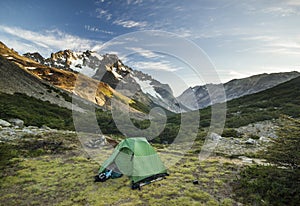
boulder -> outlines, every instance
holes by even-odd
[[[11,123],[11,124],[20,128],[23,128],[24,126],[24,121],[20,119],[14,118],[12,119],[7,120]]]
[[[221,136],[215,133],[212,133],[209,137],[210,140],[217,141],[221,140],[223,138]]]
[[[5,127],[9,127],[12,125],[10,123],[4,120],[0,119],[0,126]]]
[[[195,185],[200,183],[199,182],[198,180],[193,180],[193,184]]]

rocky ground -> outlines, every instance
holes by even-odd
[[[59,131],[55,129],[52,129],[46,126],[42,126],[41,128],[34,126],[26,126],[24,125],[24,121],[19,119],[9,119],[8,121],[0,119],[0,142],[2,142],[11,141],[16,139],[20,139],[28,135],[42,135],[48,133],[58,132],[69,133],[76,133],[73,131]]]
[[[235,129],[240,134],[240,138],[232,137],[223,137],[214,133],[208,140],[212,144],[207,144],[207,148],[201,148],[204,149],[210,149],[215,154],[232,158],[239,158],[247,163],[251,163],[255,160],[249,157],[259,151],[265,149],[268,144],[275,138],[277,138],[276,131],[278,128],[278,122],[274,121],[265,121],[252,124]],[[29,135],[33,136],[49,134],[49,133],[72,134],[76,135],[76,131],[61,131],[44,126],[40,127],[32,126],[25,126],[23,121],[19,119],[14,119],[4,120],[0,119],[0,142],[5,142],[23,138]],[[104,146],[108,143],[112,143],[110,138],[102,135],[78,133],[78,138],[82,144],[83,148],[88,151],[93,151],[93,149],[98,149]]]
[[[232,137],[225,137],[217,136],[213,137],[218,139],[218,143],[214,152],[219,155],[232,158],[237,158],[241,160],[245,163],[251,163],[263,164],[266,162],[262,159],[258,159],[254,158],[256,153],[262,150],[266,149],[270,142],[277,138],[276,132],[278,128],[278,121],[276,120],[271,121],[267,121],[259,122],[245,126],[235,129],[240,135],[240,138]]]

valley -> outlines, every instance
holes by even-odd
[[[196,87],[195,95],[207,103],[201,107],[192,109],[191,105],[178,104],[169,86],[159,82],[150,76],[124,65],[118,57],[107,54],[103,56],[91,52],[77,53],[67,50],[53,54],[50,58],[46,59],[37,53],[28,53],[23,56],[1,44],[0,71],[0,167],[2,171],[0,178],[0,186],[1,190],[0,205],[181,205],[295,205],[299,200],[299,158],[300,78],[298,72],[263,74],[239,80],[233,80],[224,85],[228,101],[215,104],[226,105],[226,118],[225,127],[220,134],[210,133],[212,105],[202,87]],[[137,128],[143,131],[151,127],[150,133],[158,131],[163,122],[161,117],[165,114],[166,120],[163,130],[154,138],[148,140],[168,167],[169,176],[162,180],[145,186],[140,190],[130,190],[129,179],[125,176],[102,183],[94,182],[93,176],[97,173],[101,163],[112,153],[112,147],[125,138],[135,134],[136,129],[128,127],[125,135],[117,126],[117,122],[127,118],[123,112],[129,109],[131,123]],[[190,122],[199,117],[199,127],[195,133],[189,127],[181,128],[183,115],[185,121]],[[157,113],[149,112],[156,107],[160,107],[161,111]],[[78,116],[83,117],[79,122],[80,128],[73,123],[78,120]],[[180,139],[175,140],[180,130],[183,134]],[[87,66],[90,73],[80,73]],[[280,154],[285,153],[284,159],[273,154]],[[146,81],[148,89],[142,88]],[[114,116],[114,109],[118,111],[118,115]],[[93,74],[93,67],[99,68]],[[96,128],[90,126],[96,123]],[[279,190],[284,187],[284,191]]]

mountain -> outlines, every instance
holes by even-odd
[[[164,84],[152,78],[151,76],[140,71],[134,70],[122,62],[117,55],[111,54],[107,54],[101,55],[92,51],[78,52],[74,52],[70,50],[65,50],[50,54],[52,56],[46,59],[38,53],[26,53],[24,56],[47,66],[53,67],[86,75],[102,82],[106,83],[116,90],[128,97],[129,97],[145,104],[151,107],[158,105],[174,112],[180,112],[181,110],[177,102],[169,85],[168,84]]]
[[[299,76],[300,76],[299,72],[294,71],[294,72],[277,73],[267,74],[266,73],[252,76],[247,78],[239,79],[235,79],[228,82],[224,84],[209,84],[201,86],[196,86],[192,88],[189,88],[182,93],[178,98],[179,102],[193,110],[203,108],[211,105],[211,101],[209,93],[207,88],[209,87],[209,91],[213,92],[216,98],[213,103],[218,103],[222,101],[222,94],[218,100],[218,93],[222,90],[220,90],[223,86],[225,91],[227,101],[241,97],[250,94],[256,93],[273,87],[277,85],[290,80]],[[195,99],[197,101],[192,101]]]
[[[72,100],[71,95],[74,94],[78,97],[105,108],[110,108],[110,104],[112,97],[121,103],[121,105],[130,104],[132,111],[139,112],[135,109],[139,109],[135,101],[123,95],[115,90],[106,83],[98,81],[94,79],[76,72],[61,69],[45,65],[46,60],[40,55],[36,53],[31,56],[37,58],[35,61],[27,57],[29,55],[23,56],[20,55],[12,49],[10,49],[0,42],[1,70],[1,91],[3,92],[10,93],[21,92],[39,99],[48,100],[53,103],[70,108]],[[69,103],[59,102],[59,98],[63,101],[57,94],[58,93],[62,94]],[[56,98],[52,99],[54,95]]]

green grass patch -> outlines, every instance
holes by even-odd
[[[197,155],[191,155],[183,158],[175,165],[167,169],[171,175],[163,180],[147,185],[140,190],[131,190],[129,180],[126,176],[116,179],[111,179],[102,183],[97,183],[93,182],[93,177],[98,171],[100,164],[92,159],[88,159],[85,154],[80,151],[80,143],[74,139],[75,134],[63,135],[59,133],[41,137],[29,136],[25,138],[16,145],[11,145],[7,143],[3,144],[2,148],[8,151],[18,151],[5,154],[7,162],[11,162],[12,164],[3,163],[2,166],[5,173],[0,180],[2,194],[0,200],[5,205],[103,205],[172,205],[176,204],[185,205],[215,205],[221,203],[226,195],[227,185],[217,184],[218,178],[209,178],[205,179],[205,170],[209,171],[213,170],[216,176],[223,182],[223,178],[230,178],[232,174],[218,172],[227,169],[228,165],[225,165],[216,160],[209,160],[199,163]],[[37,154],[32,150],[40,141],[47,142],[48,146],[42,147],[43,152]],[[51,143],[55,140],[56,142],[63,141],[58,151],[51,148]],[[178,158],[174,150],[169,150],[170,154],[169,158],[174,159]],[[195,179],[199,181],[198,185],[192,184]],[[103,151],[103,155],[107,156],[106,151]],[[16,200],[16,193],[18,197]]]

